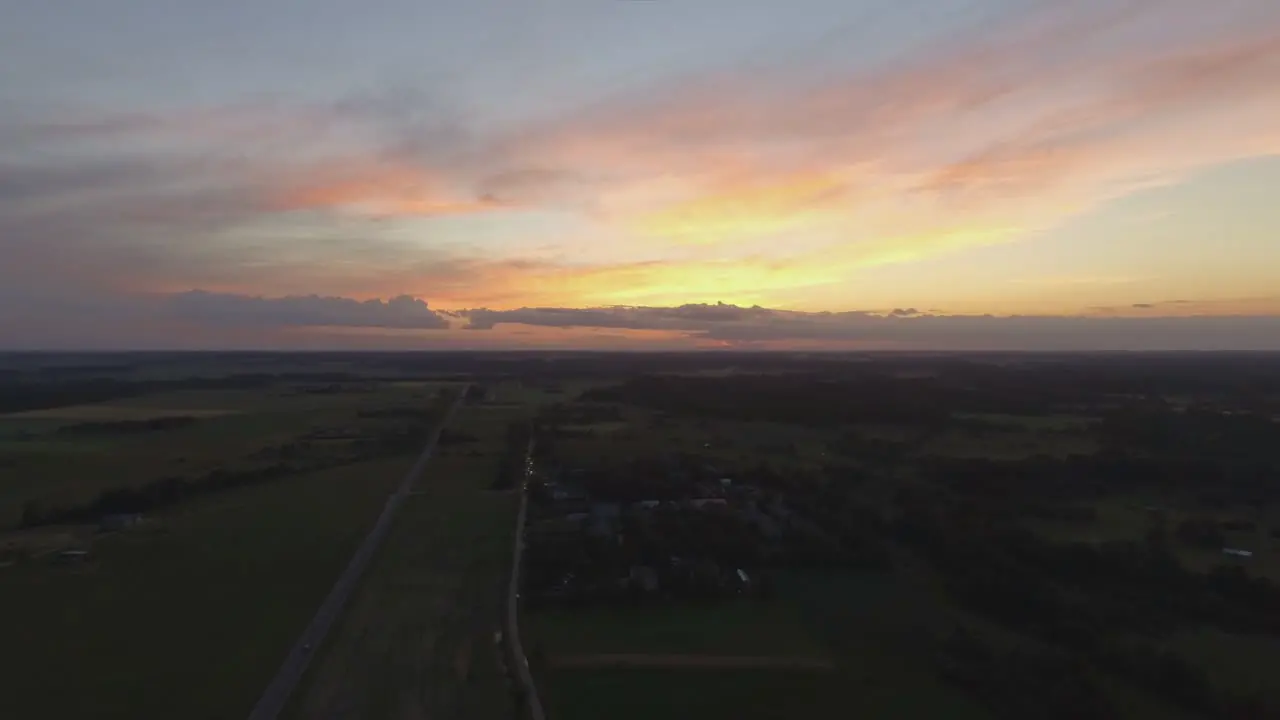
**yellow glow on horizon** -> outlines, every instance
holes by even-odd
[[[642,216],[632,224],[633,229],[644,235],[674,239],[692,243],[703,243],[778,233],[838,216],[840,212],[833,205],[848,182],[834,175],[818,174],[761,185],[748,185],[709,193]]]

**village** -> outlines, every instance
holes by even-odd
[[[529,486],[530,508],[524,602],[530,607],[635,601],[652,602],[770,595],[773,583],[767,569],[806,545],[821,545],[826,535],[795,513],[779,491],[765,488],[738,473],[730,473],[691,453],[603,468],[537,467]]]

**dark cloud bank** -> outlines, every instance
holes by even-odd
[[[778,341],[886,344],[905,348],[936,349],[1117,350],[1280,350],[1280,317],[1260,316],[1208,317],[1170,317],[972,316],[925,314],[913,308],[895,309],[886,313],[852,312],[798,312],[719,304],[700,304],[675,307],[637,307],[578,309],[552,308],[525,308],[504,311],[472,310],[463,312],[474,329],[487,329],[506,323],[556,327],[587,327],[681,331],[694,338],[746,345]]]
[[[398,296],[386,301],[375,300],[360,301],[348,298],[312,295],[273,298],[194,291],[168,296],[167,308],[180,318],[218,325],[272,327],[303,327],[312,326],[408,329],[446,329],[449,322],[442,314],[430,309],[425,301],[409,296]]]
[[[36,345],[125,348],[165,346],[168,336],[151,332],[159,327],[173,333],[175,347],[218,349],[221,337],[252,337],[269,348],[283,330],[309,329],[308,337],[324,337],[326,327],[335,330],[327,342],[333,348],[352,347],[341,331],[352,329],[390,329],[385,348],[423,349],[477,346],[501,347],[505,329],[541,328],[663,331],[687,347],[708,346],[779,349],[793,343],[809,348],[882,348],[930,350],[1126,351],[1159,350],[1280,350],[1280,316],[1117,317],[942,315],[901,308],[886,312],[801,312],[721,304],[689,304],[672,307],[632,307],[435,310],[423,300],[403,295],[385,301],[311,295],[272,297],[194,291],[174,294],[90,299],[54,305],[33,296],[0,309],[0,327],[8,327],[0,346],[36,349]],[[23,333],[23,328],[45,328],[42,334]],[[573,336],[565,335],[565,345],[573,346]]]

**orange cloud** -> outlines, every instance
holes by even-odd
[[[1200,167],[1279,151],[1280,104],[1267,91],[1280,83],[1280,18],[1202,23],[1203,5],[1189,1],[1141,1],[1077,5],[989,32],[979,43],[956,42],[899,66],[815,85],[770,86],[759,78],[725,77],[599,107],[555,125],[529,131],[503,153],[506,161],[592,179],[603,233],[631,234],[676,247],[713,243],[725,253],[735,241],[806,233],[810,241],[794,247],[801,255],[823,239],[829,246],[812,261],[843,264],[846,270],[1019,239],[1147,183],[1168,181]],[[1131,40],[1147,32],[1162,42]]]
[[[356,162],[352,163],[330,163],[306,170],[305,177],[290,177],[278,182],[279,186],[271,191],[264,207],[272,211],[285,211],[321,209],[347,211],[363,214],[401,216],[424,216],[462,214],[489,211],[499,206],[490,200],[468,198],[453,189],[445,178],[409,164]]]

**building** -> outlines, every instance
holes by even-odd
[[[1233,548],[1223,548],[1223,554],[1244,558],[1251,558],[1254,554],[1252,551],[1248,550]]]

